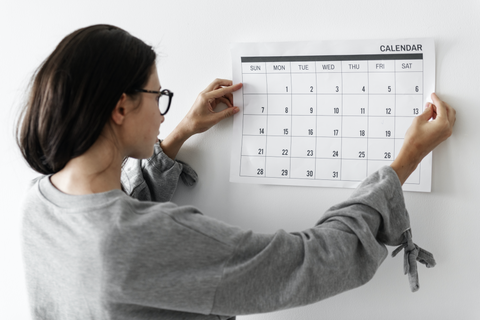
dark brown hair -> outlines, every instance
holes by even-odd
[[[69,160],[82,154],[90,148],[100,135],[118,101],[123,93],[135,96],[135,89],[141,89],[147,82],[156,58],[154,50],[142,41],[117,27],[109,25],[94,25],[74,31],[63,39],[52,53],[40,66],[32,77],[29,98],[17,125],[17,142],[25,159],[33,169],[43,174],[53,174],[62,169]]]

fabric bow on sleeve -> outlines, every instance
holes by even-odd
[[[435,267],[436,263],[434,259],[433,254],[421,248],[412,241],[412,236],[411,229],[409,229],[404,232],[405,242],[395,249],[392,253],[392,257],[394,257],[404,248],[404,273],[407,274],[412,292],[416,292],[419,288],[418,269],[416,261],[418,261],[426,265],[427,268]]]

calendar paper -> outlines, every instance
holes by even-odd
[[[374,40],[263,43],[236,43],[232,47],[233,83],[243,82],[243,88],[234,93],[235,105],[240,106],[240,111],[234,118],[230,181],[235,182],[288,185],[353,188],[369,175],[383,166],[391,164],[400,151],[406,131],[415,117],[423,112],[426,103],[435,89],[435,60],[434,43],[432,39],[401,39],[397,40]],[[431,188],[432,157],[430,153],[420,164],[403,186],[403,190],[430,192]]]

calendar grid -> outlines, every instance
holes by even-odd
[[[304,185],[335,186],[350,186],[355,182],[360,182],[382,166],[390,164],[396,157],[404,141],[404,134],[414,118],[422,111],[425,88],[425,71],[424,54],[421,49],[418,53],[377,53],[326,55],[311,55],[287,56],[238,54],[238,74],[244,85],[240,92],[242,112],[239,122],[235,120],[235,130],[238,134],[237,151],[231,155],[239,160],[231,162],[238,168],[237,176],[247,181],[264,180],[269,184],[303,185],[299,181],[311,181]],[[419,167],[404,184],[419,185],[421,180]],[[262,51],[252,46],[250,53],[258,54]],[[298,52],[286,47],[287,52]]]
[[[262,159],[261,166],[255,175],[261,177],[270,177],[272,172],[269,168],[268,163],[272,159],[286,158],[285,169],[281,169],[281,177],[289,179],[293,178],[292,174],[293,166],[292,162],[298,160],[306,160],[301,157],[293,155],[294,142],[295,138],[310,138],[309,135],[294,133],[294,118],[298,119],[305,117],[313,116],[315,120],[314,124],[316,128],[314,138],[315,147],[307,150],[306,156],[316,160],[312,164],[313,170],[307,170],[307,178],[318,179],[317,173],[318,159],[327,161],[331,158],[318,155],[317,149],[319,145],[319,139],[328,139],[330,136],[318,132],[319,122],[319,117],[327,119],[327,115],[319,112],[320,105],[318,100],[320,96],[340,97],[340,110],[332,116],[339,119],[339,130],[334,130],[334,140],[338,140],[339,146],[338,151],[333,151],[333,156],[338,163],[338,171],[333,170],[333,179],[348,180],[343,170],[344,160],[358,160],[364,163],[362,178],[368,175],[369,165],[373,160],[370,156],[372,149],[370,138],[379,139],[370,134],[371,117],[378,117],[378,115],[372,115],[370,109],[371,97],[376,96],[382,97],[386,94],[371,91],[371,74],[382,75],[381,71],[371,72],[369,65],[373,61],[368,59],[372,55],[362,56],[357,55],[355,60],[350,57],[340,56],[343,60],[338,57],[329,57],[334,61],[339,61],[339,68],[340,82],[336,93],[318,92],[318,76],[317,63],[313,64],[313,69],[315,89],[310,91],[315,97],[315,112],[310,115],[298,114],[294,101],[295,97],[302,96],[301,92],[296,92],[296,86],[293,82],[293,62],[297,62],[294,57],[269,58],[261,57],[256,57],[255,61],[261,61],[264,69],[266,92],[249,92],[242,95],[265,97],[266,102],[261,115],[249,115],[250,120],[257,116],[265,118],[265,125],[259,129],[258,135],[265,137],[264,147],[258,149],[258,154],[249,157]],[[284,137],[287,142],[286,148],[282,149],[282,157],[278,157],[269,153],[272,146],[270,121],[272,117],[288,117],[289,124],[283,129]],[[345,89],[347,81],[345,75],[362,75],[366,75],[366,86],[361,87],[363,92],[349,92]],[[348,107],[345,98],[350,96],[354,98],[358,96],[365,96],[366,102],[365,106],[361,107],[359,114],[346,114],[344,110]],[[358,140],[361,144],[365,143],[365,149],[358,154],[359,159],[344,154],[344,140],[347,136],[349,141]],[[360,130],[360,137],[342,135],[346,124],[356,120],[366,122],[365,127]],[[394,92],[393,113],[393,141],[395,141],[396,119],[400,117],[397,113],[397,96],[410,96],[414,93],[399,93],[397,89],[397,80],[395,75],[393,81]],[[278,98],[284,96],[288,101],[285,107],[285,114],[281,115],[273,112],[271,103],[274,96]],[[271,95],[268,88],[284,75],[288,76],[285,80],[285,92],[276,92]],[[345,61],[351,61],[357,69],[364,60],[364,70],[356,73],[356,69],[350,70],[345,70]],[[283,63],[282,69],[267,70],[267,65],[272,62]],[[392,151],[385,155],[387,162],[395,158],[396,150],[395,143],[393,143]],[[393,60],[393,75],[397,74],[396,61],[390,55],[388,60]],[[246,132],[242,133],[242,145],[244,137],[257,135]],[[420,54],[406,56],[412,60],[419,58]],[[332,62],[316,56],[314,60]],[[406,60],[404,55],[396,55],[395,58],[402,58]],[[300,75],[306,75],[297,70],[295,74]],[[323,73],[334,75],[337,71]],[[248,115],[244,112],[244,122]],[[379,61],[386,60],[384,55]],[[244,72],[241,77],[244,79]],[[423,96],[423,92],[418,94]]]

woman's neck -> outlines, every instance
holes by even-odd
[[[121,189],[121,184],[120,180],[123,157],[120,153],[118,148],[110,137],[100,136],[94,144],[83,154],[69,161],[65,167],[51,177],[51,181],[54,186],[61,191],[67,194],[76,195],[81,195],[105,192],[116,189]]]

